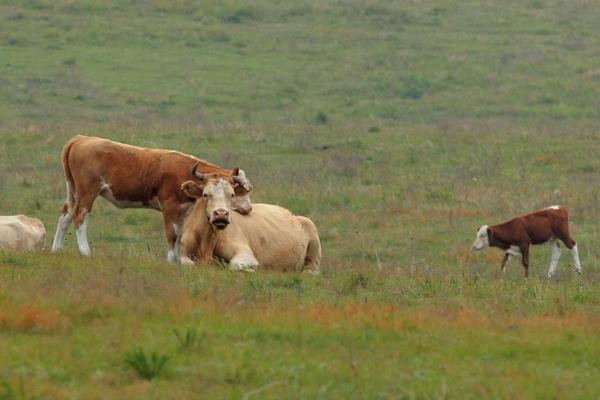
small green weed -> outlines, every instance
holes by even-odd
[[[203,339],[206,337],[206,333],[199,334],[197,329],[194,327],[188,327],[185,332],[181,332],[175,328],[174,333],[178,342],[180,349],[188,349],[192,348]]]
[[[160,355],[156,352],[152,352],[148,358],[142,347],[138,347],[126,353],[125,359],[125,363],[135,371],[138,375],[140,377],[147,380],[151,380],[160,374],[163,369],[170,358],[170,356],[165,354]]]

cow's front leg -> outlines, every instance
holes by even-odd
[[[168,248],[167,257],[167,261],[173,264],[178,263],[179,259],[179,251],[178,247],[179,243],[178,234],[179,228],[174,218],[171,218],[165,214],[164,219],[165,234],[167,241]]]
[[[251,250],[245,250],[236,253],[229,261],[231,271],[238,271],[255,272],[257,267],[259,266],[259,262],[254,256]]]
[[[524,276],[528,278],[529,262],[529,244],[528,244],[520,246],[520,250],[522,259],[522,264],[524,268]]]

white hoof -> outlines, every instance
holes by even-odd
[[[184,256],[183,255],[180,259],[180,264],[185,265],[196,265],[196,264],[193,260],[188,257]]]

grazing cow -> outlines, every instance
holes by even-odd
[[[21,251],[30,251],[43,248],[45,235],[45,228],[43,224],[39,219],[28,217],[24,215],[17,215],[13,216],[0,216],[0,249],[7,249]]]
[[[479,229],[473,247],[476,251],[488,247],[496,247],[506,251],[501,264],[501,271],[504,272],[507,264],[511,257],[521,255],[523,266],[525,270],[525,276],[528,276],[529,260],[529,246],[550,242],[552,249],[551,263],[548,272],[548,278],[554,274],[560,257],[560,249],[558,240],[562,241],[571,252],[575,265],[576,271],[581,275],[581,265],[576,244],[570,235],[569,230],[567,209],[561,206],[553,206],[526,215],[515,217],[504,223],[492,226],[484,225]]]
[[[214,256],[228,261],[232,270],[254,271],[259,266],[277,267],[283,270],[302,270],[315,274],[319,273],[321,254],[321,247],[317,230],[313,222],[307,218],[293,215],[290,211],[277,206],[265,204],[253,204],[253,212],[247,215],[233,215],[229,212],[233,191],[230,178],[208,173],[199,184],[192,181],[185,182],[182,186],[182,191],[197,200],[184,222],[182,240],[182,253],[181,262],[185,264],[209,263]]]
[[[93,203],[98,196],[102,196],[119,208],[148,208],[162,211],[168,247],[167,261],[177,263],[179,256],[180,229],[184,215],[194,200],[182,193],[180,187],[183,182],[194,178],[196,173],[206,173],[219,172],[230,177],[235,186],[234,210],[242,214],[250,212],[252,208],[249,196],[251,186],[242,170],[237,170],[237,175],[232,175],[232,171],[179,152],[159,149],[142,148],[95,137],[90,137],[77,135],[67,142],[63,148],[62,159],[66,182],[67,195],[65,204],[61,208],[57,229],[52,248],[53,252],[62,249],[67,229],[71,222],[75,224],[77,243],[81,254],[89,257],[90,251],[87,239],[87,224]]]

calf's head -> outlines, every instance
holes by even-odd
[[[476,239],[473,245],[473,249],[476,250],[480,250],[489,247],[489,240],[491,233],[491,231],[488,225],[482,225],[477,232]]]
[[[231,178],[227,176],[215,174],[207,174],[205,175],[197,175],[199,182],[187,181],[182,184],[181,189],[188,196],[198,200],[195,207],[204,207],[208,222],[215,228],[221,230],[226,228],[231,222],[231,217],[232,201],[235,196],[234,190],[232,186]]]

